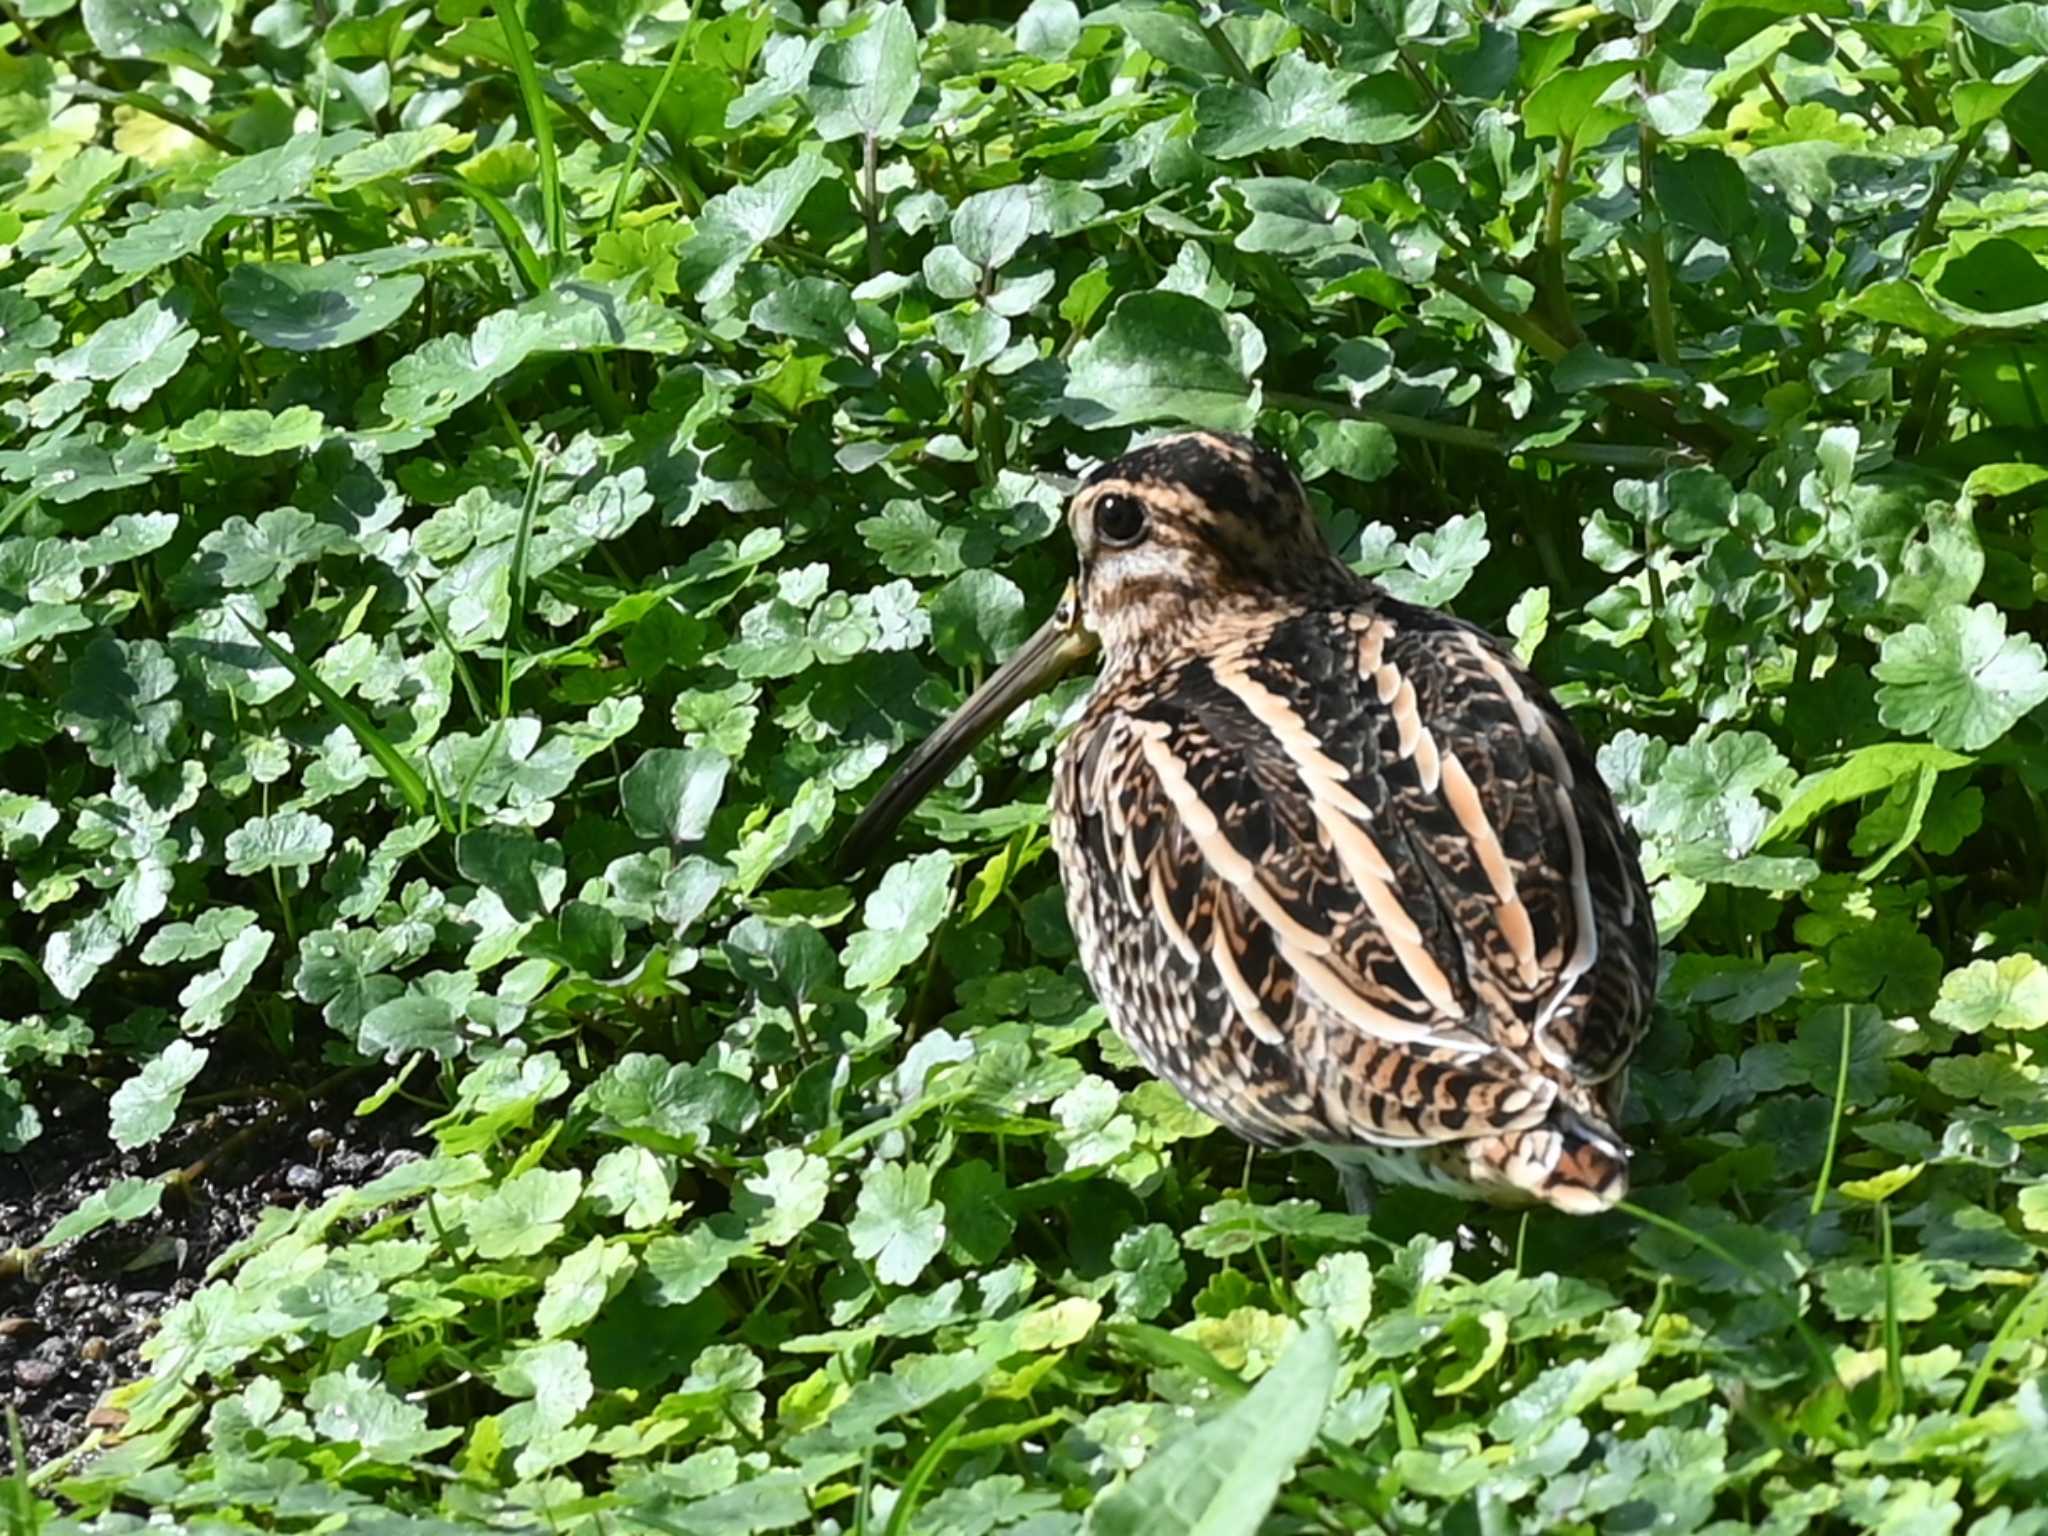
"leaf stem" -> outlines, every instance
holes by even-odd
[[[1574,344],[1584,342],[1584,335],[1573,316],[1565,275],[1562,224],[1569,196],[1574,147],[1569,136],[1560,139],[1546,202],[1541,267],[1545,303],[1556,331]]]
[[[1642,209],[1642,253],[1647,273],[1648,303],[1654,354],[1661,364],[1676,367],[1679,362],[1670,270],[1661,211],[1654,191],[1656,156],[1662,137],[1646,122],[1640,129],[1638,173],[1640,205]]]
[[[1902,266],[1909,272],[1914,261],[1933,239],[1941,210],[1952,193],[1970,156],[1985,130],[1986,122],[1982,121],[1967,129],[1931,191],[1903,255]]]
[[[1616,469],[1656,473],[1691,462],[1695,456],[1685,449],[1626,444],[1568,443],[1520,446],[1504,435],[1475,427],[1349,404],[1343,401],[1269,390],[1263,398],[1273,406],[1302,413],[1318,412],[1382,425],[1397,436],[1505,456],[1515,456]]]
[[[876,135],[869,133],[863,136],[861,203],[866,236],[866,251],[869,277],[880,275],[881,267],[878,179],[878,141]]]
[[[1809,1208],[1809,1224],[1821,1214],[1830,1188],[1842,1121],[1844,1116],[1854,1030],[1854,1014],[1848,1005],[1842,1005],[1842,1038],[1833,1102],[1833,1107],[1821,1170]]]
[[[1206,22],[1200,23],[1201,31],[1232,77],[1239,83],[1257,89],[1257,80],[1219,21],[1212,23]]]
[[[197,118],[159,101],[139,91],[115,91],[87,82],[73,79],[57,85],[58,92],[103,105],[120,106],[154,117],[199,139],[213,148],[231,156],[239,157],[245,153],[243,147]]]

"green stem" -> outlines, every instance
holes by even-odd
[[[655,116],[671,85],[680,63],[684,47],[697,14],[698,0],[692,1],[672,48],[663,74],[636,126],[607,218],[607,231],[616,229],[628,189],[636,172]]]
[[[1342,401],[1269,390],[1263,398],[1269,405],[1301,413],[1320,413],[1379,424],[1397,436],[1458,448],[1495,454],[1653,473],[1689,463],[1691,456],[1683,450],[1642,445],[1570,443],[1520,447],[1501,434],[1474,427],[1348,404]]]
[[[1233,78],[1241,84],[1256,87],[1255,77],[1238,50],[1228,37],[1220,21],[1212,24],[1202,24],[1200,29]]]
[[[1679,358],[1669,262],[1660,207],[1656,199],[1654,184],[1656,156],[1662,137],[1646,123],[1640,127],[1639,194],[1643,215],[1641,226],[1642,252],[1647,273],[1648,301],[1654,352],[1659,362],[1667,366],[1678,366]]]
[[[513,61],[518,86],[534,136],[550,262],[557,271],[568,254],[567,226],[552,119],[536,62],[525,29],[524,11],[517,0],[502,0],[498,15],[502,32]]]
[[[243,147],[198,119],[138,91],[114,91],[76,79],[63,82],[56,89],[61,93],[100,104],[126,107],[174,126],[228,155],[239,157],[244,153]]]
[[[1914,261],[1933,239],[1941,210],[1957,184],[1963,169],[1986,127],[1986,122],[1979,122],[1966,131],[1930,193],[1905,251],[1902,264],[1909,272]]]
[[[1585,338],[1573,315],[1565,275],[1562,225],[1569,194],[1574,147],[1571,138],[1561,138],[1547,196],[1541,264],[1545,305],[1558,332],[1576,345]]]
[[[870,133],[863,136],[861,191],[861,205],[866,234],[866,248],[869,276],[877,276],[881,270],[880,227],[880,207],[878,189],[878,141],[874,134]]]
[[[1820,1175],[1810,1204],[1809,1220],[1817,1219],[1824,1207],[1830,1188],[1842,1121],[1844,1117],[1853,1039],[1853,1011],[1846,1005],[1842,1005],[1842,1038],[1830,1125]]]

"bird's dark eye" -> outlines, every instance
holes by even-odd
[[[1111,494],[1097,501],[1094,512],[1095,531],[1098,541],[1109,547],[1127,547],[1139,541],[1146,529],[1145,507],[1134,497],[1122,494]]]

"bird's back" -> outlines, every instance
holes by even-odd
[[[1546,691],[1483,631],[1370,590],[1358,603],[1235,615],[1161,665],[1108,670],[1059,757],[1054,833],[1083,964],[1118,1028],[1148,1065],[1237,1133],[1267,1145],[1309,1145],[1395,1176],[1503,1200],[1537,1198],[1573,1211],[1605,1208],[1626,1189],[1626,1154],[1613,1127],[1624,1067],[1647,1018],[1657,965],[1651,909],[1630,841],[1581,739]]]

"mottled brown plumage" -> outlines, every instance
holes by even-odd
[[[1266,1146],[1315,1148],[1347,1168],[1509,1203],[1535,1199],[1575,1213],[1606,1209],[1627,1190],[1627,1154],[1615,1124],[1627,1063],[1648,1015],[1657,970],[1654,922],[1633,846],[1582,740],[1545,690],[1488,634],[1447,615],[1401,602],[1349,570],[1328,547],[1298,481],[1281,457],[1242,438],[1191,432],[1140,447],[1089,476],[1069,509],[1081,569],[1062,616],[990,686],[995,719],[1092,635],[1104,651],[1101,678],[1057,757],[1052,831],[1083,966],[1116,1027],[1147,1066],[1240,1136]],[[945,732],[897,777],[926,784],[968,744]],[[893,785],[870,817],[908,809]]]

